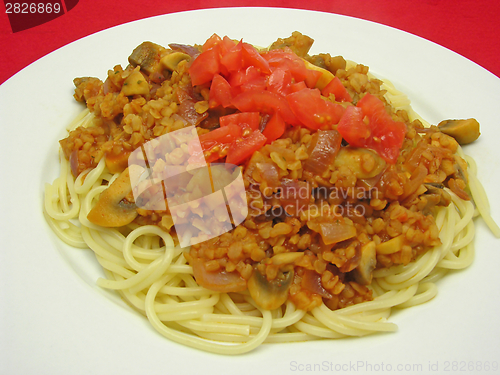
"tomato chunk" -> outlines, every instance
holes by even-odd
[[[211,37],[206,40],[202,47],[202,52],[204,52],[208,50],[221,43],[222,41],[222,40],[215,32]]]
[[[290,91],[290,87],[292,84],[292,77],[290,72],[281,68],[277,68],[268,76],[267,85],[267,90],[283,96],[286,96]]]
[[[231,91],[231,87],[227,80],[219,74],[215,74],[212,80],[209,97],[209,104],[210,108],[214,108],[221,105],[225,108],[231,105],[232,96]]]
[[[337,129],[344,139],[351,145],[357,147],[365,147],[371,135],[371,130],[369,124],[363,121],[364,115],[363,111],[360,107],[348,106],[346,109],[344,114],[340,120]]]
[[[189,69],[189,73],[192,81],[192,85],[199,85],[210,82],[214,76],[214,75],[219,73],[221,68],[220,63],[219,45],[215,45],[215,46],[200,54],[193,62]]]
[[[212,162],[221,158],[224,157],[230,145],[242,136],[242,128],[234,124],[230,124],[230,125],[213,130],[208,133],[200,135],[199,138],[203,153],[207,162]]]
[[[260,70],[263,74],[268,74],[271,72],[269,64],[251,44],[246,43],[242,43],[242,56],[246,67],[253,66]]]
[[[287,123],[293,125],[298,125],[300,124],[293,112],[292,112],[286,99],[282,96],[269,91],[261,90],[249,90],[242,93],[233,98],[232,103],[234,106],[242,112],[256,111],[262,113],[270,114],[279,113],[283,120]]]
[[[286,125],[281,116],[276,112],[269,120],[266,125],[262,133],[267,139],[267,143],[270,143],[275,140],[282,136],[285,131]]]
[[[258,150],[265,145],[267,139],[260,131],[256,130],[247,137],[242,139],[241,141],[237,141],[231,144],[227,153],[226,162],[231,164],[238,165],[240,164],[252,156],[254,152]]]
[[[331,94],[334,94],[336,101],[352,102],[352,98],[338,77],[335,77],[323,88],[322,93],[323,96],[327,97]]]
[[[223,127],[230,125],[237,125],[244,129],[248,128],[252,130],[258,130],[260,122],[260,116],[258,112],[243,112],[241,113],[237,113],[220,117],[219,122],[220,120],[220,126]]]
[[[402,122],[394,121],[386,110],[383,102],[377,97],[368,93],[358,102],[356,107],[348,107],[337,128],[345,140],[354,146],[369,148],[375,151],[385,160],[392,165],[396,162],[406,134],[406,125]]]
[[[332,125],[338,123],[344,112],[344,108],[340,105],[323,99],[318,89],[306,88],[288,95],[286,98],[292,111],[302,124],[311,129],[318,129],[326,125]]]

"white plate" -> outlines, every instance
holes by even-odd
[[[463,57],[428,41],[382,25],[338,15],[289,9],[236,8],[205,10],[165,15],[123,25],[89,36],[64,47],[39,60],[0,86],[1,149],[0,350],[0,374],[170,374],[183,373],[221,374],[225,368],[241,374],[325,372],[372,372],[405,370],[409,373],[465,370],[470,373],[482,370],[491,373],[500,342],[498,286],[500,282],[500,244],[479,219],[476,242],[477,256],[471,268],[449,275],[439,283],[439,295],[428,304],[395,313],[391,319],[399,325],[398,333],[376,335],[364,338],[262,346],[252,353],[234,358],[203,353],[168,341],[158,334],[143,317],[125,307],[111,294],[100,290],[93,284],[100,273],[90,252],[63,247],[48,229],[41,214],[43,183],[52,180],[57,172],[57,142],[64,134],[64,126],[81,109],[72,98],[72,78],[79,76],[105,77],[107,70],[118,64],[126,65],[128,56],[137,45],[146,40],[165,45],[169,43],[203,43],[213,32],[265,46],[297,29],[314,38],[313,53],[328,52],[368,65],[373,73],[391,79],[397,87],[408,94],[418,112],[433,124],[445,118],[476,117],[482,126],[482,135],[476,143],[466,147],[466,152],[474,156],[479,164],[479,175],[489,195],[496,219],[500,219],[499,175],[499,125],[500,79]]]

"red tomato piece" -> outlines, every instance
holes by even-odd
[[[406,134],[406,125],[402,122],[398,122],[394,121],[386,110],[383,102],[377,97],[367,93],[357,104],[357,108],[349,107],[341,120],[337,129],[342,135],[346,141],[355,146],[369,148],[375,151],[390,164],[396,163],[401,148]],[[366,116],[369,121],[367,125],[363,120]]]
[[[242,56],[246,67],[253,66],[260,70],[262,73],[267,74],[271,73],[270,69],[269,64],[253,46],[247,43],[242,43]]]
[[[192,85],[199,85],[210,82],[214,76],[220,72],[220,50],[219,45],[215,45],[215,46],[200,54],[193,62],[189,69],[189,73],[191,77]]]
[[[348,102],[352,102],[352,98],[338,77],[335,77],[323,88],[322,93],[323,96],[327,97],[331,94],[334,94],[336,101]]]
[[[369,117],[372,136],[368,143],[367,147],[371,148],[376,151],[383,158],[389,163],[394,164],[396,162],[406,134],[406,125],[402,122],[395,122],[386,110],[383,102],[375,96],[370,94],[365,94],[365,96],[356,104],[363,109],[363,113]]]
[[[260,131],[256,130],[247,137],[235,142],[231,144],[227,153],[226,163],[228,163],[236,165],[240,164],[253,155],[253,153],[263,147],[267,141],[267,139]]]
[[[209,104],[210,108],[214,108],[221,105],[225,108],[230,106],[231,104],[232,97],[230,84],[219,74],[217,74],[213,77],[210,89],[209,100]]]
[[[239,92],[243,91],[254,90],[264,90],[266,87],[266,78],[255,66],[250,66],[245,70],[241,70],[231,75],[229,82],[233,89],[239,88]]]
[[[295,83],[290,86],[290,93],[296,92],[301,90],[307,88],[307,87],[304,81],[299,82]]]
[[[315,88],[316,84],[323,73],[319,71],[310,69],[307,69],[307,72],[305,82],[308,88]]]
[[[268,76],[267,85],[267,90],[268,90],[277,94],[285,96],[289,93],[292,82],[292,77],[290,72],[281,68],[277,68]]]
[[[323,99],[318,89],[312,89],[306,88],[288,95],[286,98],[293,113],[302,124],[311,129],[318,129],[326,125],[330,125],[337,124],[341,118],[344,112],[344,108],[340,105]]]
[[[244,67],[243,63],[242,46],[241,42],[228,48],[223,54],[221,58],[221,64],[226,68],[229,73],[240,71]]]
[[[219,120],[221,128],[222,127],[230,125],[239,125],[242,129],[249,128],[256,131],[259,127],[260,121],[260,114],[257,112],[240,112],[242,113],[237,113],[220,117]]]
[[[292,111],[285,97],[279,95],[269,91],[259,90],[250,90],[241,93],[233,98],[232,103],[236,108],[242,112],[249,112],[256,111],[261,113],[270,114],[279,113],[281,117],[287,124],[294,125],[299,125],[300,123]]]
[[[346,109],[337,127],[338,131],[349,144],[356,147],[365,147],[371,135],[371,132],[369,124],[363,121],[364,115],[363,111],[360,107],[348,106]]]
[[[295,82],[305,81],[308,75],[308,70],[305,65],[304,61],[302,60],[295,54],[289,49],[283,50],[273,50],[266,53],[261,56],[267,60],[271,69],[280,68],[290,72]]]
[[[262,133],[267,139],[267,143],[270,143],[275,140],[282,136],[286,128],[286,124],[278,113],[274,113],[267,123]]]
[[[242,137],[242,128],[237,125],[232,124],[224,127],[218,128],[200,136],[199,137],[200,142],[205,158],[207,162],[212,162],[225,156],[225,152],[233,142]]]
[[[222,41],[222,40],[215,32],[211,37],[206,40],[202,47],[202,52],[204,52],[208,50],[221,43]]]
[[[222,40],[221,47],[222,45],[222,54],[224,54],[228,51],[235,47],[237,44],[238,43],[226,36],[224,36]]]
[[[385,106],[383,102],[375,96],[367,93],[358,101],[357,106],[363,109],[363,113],[368,116],[372,116],[376,113],[384,114],[389,116],[385,109]]]

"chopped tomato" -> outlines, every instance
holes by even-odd
[[[344,112],[344,108],[340,105],[323,99],[318,89],[312,89],[306,88],[288,95],[286,98],[292,111],[300,122],[311,129],[318,129],[326,125],[330,125],[337,124]]]
[[[384,103],[380,99],[373,95],[366,93],[358,102],[356,106],[362,108],[364,114],[370,117],[377,113],[388,116],[390,115],[386,112]]]
[[[244,70],[240,70],[231,75],[229,82],[233,89],[233,93],[238,93],[242,91],[255,90],[264,90],[266,87],[266,78],[256,67],[250,66]]]
[[[278,113],[274,113],[271,117],[267,123],[263,132],[262,133],[267,139],[267,143],[270,143],[275,140],[282,136],[286,128],[286,124]]]
[[[296,92],[301,90],[307,88],[307,87],[304,81],[299,82],[295,83],[290,86],[290,93]]]
[[[266,53],[262,55],[268,62],[271,69],[280,68],[289,71],[296,82],[304,81],[307,79],[308,71],[303,60],[302,60],[290,50],[273,50]]]
[[[241,113],[237,113],[220,117],[219,122],[220,120],[220,126],[223,127],[230,125],[237,125],[244,129],[248,128],[252,130],[256,130],[259,128],[260,120],[260,116],[258,112],[243,112]]]
[[[221,105],[225,108],[230,107],[232,98],[231,90],[231,86],[224,77],[219,74],[217,74],[213,77],[210,89],[209,98],[209,104],[210,108],[214,108]]]
[[[316,84],[322,75],[323,73],[319,71],[315,70],[307,69],[306,77],[305,82],[308,88],[315,88]]]
[[[375,151],[389,163],[393,164],[396,162],[406,134],[406,127],[404,123],[394,121],[387,112],[384,103],[378,98],[368,93],[357,103],[357,107],[349,107],[341,120],[337,129],[346,141],[355,146],[369,148]],[[366,116],[368,123],[364,121]]]
[[[220,62],[220,50],[219,45],[215,45],[215,46],[202,53],[196,57],[189,69],[189,73],[192,81],[192,85],[199,85],[210,82],[214,76],[214,75],[219,73],[221,69]]]
[[[229,73],[236,72],[244,68],[243,67],[242,42],[238,43],[238,44],[228,48],[225,52],[221,58],[221,64],[226,68]]]
[[[338,77],[335,77],[323,88],[322,93],[323,96],[327,97],[331,94],[334,94],[336,101],[348,102],[352,102],[352,98]]]
[[[226,163],[237,165],[241,164],[244,161],[252,156],[254,152],[258,150],[264,146],[267,140],[267,139],[260,131],[256,130],[247,137],[235,142],[231,144],[227,153]]]
[[[210,38],[206,40],[202,47],[202,52],[204,52],[208,50],[221,43],[222,41],[222,40],[218,35],[214,33]]]
[[[213,130],[208,133],[200,135],[199,139],[205,158],[206,162],[212,162],[225,156],[226,151],[232,143],[241,137],[242,133],[242,128],[237,125],[231,124],[230,125]]]
[[[269,91],[261,90],[249,90],[242,93],[233,98],[232,103],[234,106],[242,112],[255,111],[268,114],[279,113],[283,120],[287,123],[293,125],[298,125],[300,124],[291,109],[285,97],[279,95]]]
[[[292,85],[292,77],[290,72],[281,68],[277,68],[268,76],[267,85],[267,90],[284,96],[288,94],[290,90],[290,86]]]
[[[348,143],[356,147],[364,147],[367,143],[367,139],[371,136],[371,132],[369,124],[363,121],[364,115],[363,111],[360,107],[348,106],[338,124],[337,129]]]
[[[242,43],[242,56],[244,61],[245,67],[253,66],[260,70],[262,73],[267,74],[271,73],[269,64],[251,44],[246,43]]]

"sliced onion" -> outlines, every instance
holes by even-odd
[[[191,57],[192,58],[198,57],[196,56],[200,54],[200,51],[196,48],[192,46],[181,44],[171,44],[167,45],[173,50],[175,51],[179,51],[185,53]]]
[[[329,299],[333,297],[322,285],[321,280],[321,276],[314,271],[310,270],[306,270],[303,275],[301,285],[306,289],[325,298]]]
[[[351,224],[347,223],[340,217],[338,218],[327,218],[328,221],[323,221],[321,222],[313,220],[308,221],[307,226],[312,230],[320,234],[324,243],[327,245],[344,241],[353,237],[356,235],[356,228]]]
[[[342,138],[339,132],[335,130],[320,130],[314,134],[312,138],[311,143],[308,149],[309,158],[303,164],[304,169],[315,174],[322,175],[334,161],[336,156],[340,150]]]
[[[246,280],[241,277],[237,272],[228,272],[224,271],[210,272],[206,270],[203,259],[193,259],[190,263],[193,269],[193,273],[197,283],[203,287],[215,291],[225,293],[243,291],[247,289],[247,285]]]
[[[265,181],[269,187],[276,188],[280,187],[282,185],[281,184],[278,171],[276,167],[273,163],[257,163],[256,167],[259,171],[263,181]]]

